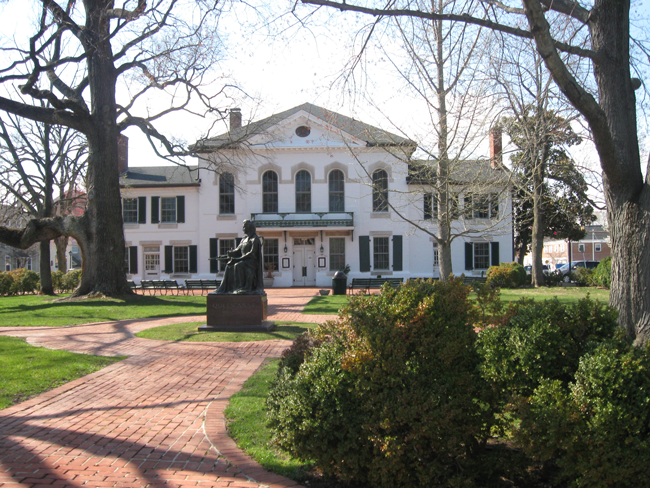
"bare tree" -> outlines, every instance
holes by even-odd
[[[65,195],[65,188],[74,188],[85,171],[86,146],[85,139],[78,133],[69,128],[34,122],[8,114],[0,117],[0,168],[2,174],[0,184],[23,208],[32,218],[49,218],[66,213],[67,199],[59,197],[57,202],[54,193],[56,189]],[[50,259],[50,241],[40,241],[40,272],[41,294],[54,294],[51,276]]]
[[[572,0],[522,0],[520,9],[495,0],[483,0],[483,14],[440,14],[423,3],[384,1],[378,9],[350,2],[323,0],[300,0],[306,4],[331,7],[344,11],[354,11],[378,17],[403,17],[466,22],[534,41],[535,47],[562,93],[587,121],[600,159],[612,241],[613,263],[610,303],[619,310],[619,322],[636,344],[644,344],[650,340],[650,255],[650,170],[643,174],[637,131],[635,90],[642,86],[641,81],[632,75],[631,45],[636,47],[647,62],[650,49],[630,37],[630,0],[595,0],[589,9]],[[575,76],[568,59],[580,58],[587,62],[589,71],[595,80],[595,90]]]
[[[162,117],[180,109],[202,115],[219,114],[214,105],[224,91],[223,84],[211,94],[204,90],[211,68],[217,62],[220,51],[217,23],[222,6],[219,2],[206,0],[186,1],[177,0],[125,1],[119,9],[113,0],[56,1],[41,0],[35,30],[23,46],[3,50],[7,64],[0,68],[0,83],[4,85],[18,84],[22,95],[31,99],[33,104],[0,95],[0,110],[41,123],[64,126],[84,134],[88,144],[87,201],[84,215],[34,219],[23,229],[0,228],[0,241],[19,248],[61,236],[73,236],[81,246],[83,263],[82,279],[76,295],[95,293],[118,295],[130,293],[123,270],[124,246],[117,159],[119,134],[129,127],[139,127],[162,155],[187,155],[187,149],[158,131],[153,124]],[[153,92],[167,96],[164,102],[150,103]],[[129,88],[117,91],[118,83],[123,83]]]

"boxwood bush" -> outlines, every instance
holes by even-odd
[[[562,475],[570,486],[595,488],[648,486],[647,468],[650,462],[650,350],[646,348],[633,348],[621,340],[612,340],[604,343],[581,359],[574,381],[568,388],[557,380],[544,380],[529,401],[520,409],[522,420],[515,437],[527,451],[542,460],[554,458],[562,469]]]
[[[318,327],[314,332],[314,346],[301,356],[305,359],[296,370],[288,365],[280,368],[268,399],[268,419],[278,445],[295,457],[313,460],[325,474],[375,487],[472,486],[475,472],[471,467],[488,435],[493,414],[489,406],[490,390],[478,371],[480,359],[476,351],[472,304],[468,299],[469,288],[458,278],[444,283],[412,282],[395,289],[385,286],[380,295],[352,297],[337,320]]]
[[[517,288],[527,283],[527,276],[524,267],[516,262],[508,263],[503,262],[498,266],[492,266],[488,269],[487,276],[487,283],[500,288]]]
[[[22,268],[5,272],[0,272],[0,295],[13,295],[29,293],[35,293],[39,290],[40,284],[39,276],[36,272]]]
[[[612,257],[606,257],[599,263],[597,267],[592,274],[591,278],[593,285],[598,286],[604,287],[609,289],[611,284],[611,267]]]

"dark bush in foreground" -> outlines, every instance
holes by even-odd
[[[527,283],[527,276],[524,267],[516,262],[508,263],[499,263],[499,266],[492,266],[488,269],[487,276],[487,283],[502,288],[517,288]]]
[[[542,460],[555,458],[570,486],[590,488],[648,486],[647,468],[650,462],[650,350],[630,347],[622,341],[611,340],[582,358],[573,383],[567,388],[560,381],[544,380],[529,402],[520,407],[522,421],[515,437],[527,451]]]
[[[589,269],[585,268],[579,267],[571,274],[572,280],[576,282],[578,286],[590,286],[592,283],[592,279],[593,271]]]
[[[471,304],[468,300],[468,288],[458,279],[445,283],[416,282],[393,289],[385,286],[380,295],[353,297],[337,322],[328,322],[313,333],[322,344],[311,349],[296,373],[289,367],[281,368],[268,400],[269,422],[274,431],[277,444],[296,458],[315,460],[325,474],[336,475],[345,480],[367,483],[374,487],[473,486],[473,464],[488,433],[493,415],[488,406],[488,387],[478,374],[479,358],[476,352]]]
[[[596,286],[600,286],[609,289],[611,285],[611,269],[612,257],[606,257],[599,263],[597,267],[594,271],[591,277],[592,283]]]
[[[485,329],[479,334],[478,349],[483,359],[482,370],[484,377],[494,385],[504,401],[511,396],[530,396],[544,378],[568,382],[573,381],[581,356],[592,350],[602,341],[612,337],[618,326],[616,321],[617,313],[611,308],[588,297],[570,305],[561,304],[557,299],[542,302],[524,301],[516,303],[506,324]]]

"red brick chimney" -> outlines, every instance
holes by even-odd
[[[490,159],[492,168],[496,168],[502,166],[502,130],[500,126],[494,126],[490,132]]]
[[[122,134],[118,134],[118,174],[122,174],[128,171],[128,137]]]
[[[241,127],[242,125],[242,118],[241,109],[239,108],[232,108],[234,109],[230,109],[229,113],[230,123],[230,131]]]

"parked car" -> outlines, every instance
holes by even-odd
[[[543,265],[543,273],[547,275],[551,273],[551,266],[549,265]],[[532,273],[532,266],[530,265],[524,267],[525,270],[528,276],[529,275]]]
[[[595,269],[598,265],[600,261],[573,261],[570,265],[567,263],[558,268],[556,272],[561,274],[564,276],[563,281],[566,283],[570,282],[570,277],[569,273],[581,267],[586,268],[591,270]]]

